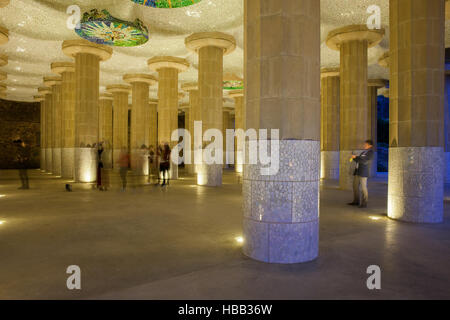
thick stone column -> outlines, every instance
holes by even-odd
[[[149,175],[149,164],[147,150],[148,146],[148,134],[146,131],[148,118],[149,86],[157,83],[156,77],[146,74],[128,74],[123,77],[124,81],[131,84],[132,88],[132,100],[131,123],[131,137],[130,141],[131,161],[131,169],[138,175]]]
[[[56,176],[61,176],[61,149],[62,113],[62,102],[61,98],[62,89],[61,82],[61,77],[57,76],[53,76],[49,77],[44,77],[44,85],[52,88],[52,121],[50,124],[52,127],[52,174]]]
[[[376,177],[377,173],[377,163],[378,159],[377,146],[377,136],[378,114],[378,105],[377,101],[378,97],[378,89],[387,86],[387,80],[381,79],[369,79],[368,82],[368,106],[369,110],[367,124],[368,122],[368,130],[367,137],[373,141],[374,145],[373,144],[374,156],[370,168],[370,177]]]
[[[146,116],[148,120],[146,123],[146,131],[148,135],[148,144],[149,146],[153,146],[155,151],[158,145],[158,115],[157,111],[158,105],[158,100],[156,99],[149,99],[149,105],[147,109],[147,114]]]
[[[241,129],[245,131],[246,130],[245,125],[244,90],[235,90],[228,95],[235,100],[235,130]],[[243,165],[244,161],[243,157],[244,145],[236,136],[235,141],[235,148],[236,152],[235,157],[235,172],[242,175],[243,169]]]
[[[254,259],[271,263],[298,263],[314,260],[318,255],[319,217],[320,121],[320,1],[312,0],[245,0],[245,45],[246,58],[245,87],[247,128],[266,129],[279,129],[279,169],[277,174],[267,175],[260,171],[262,165],[245,164],[243,178],[244,216],[243,228],[244,236],[244,253]],[[269,142],[273,151],[276,136]],[[279,37],[288,33],[291,37]]]
[[[188,69],[190,65],[188,61],[184,59],[175,57],[163,57],[154,57],[148,60],[148,65],[151,70],[158,72],[159,76],[158,95],[159,104],[158,105],[158,143],[163,144],[167,142],[172,147],[179,143],[175,141],[173,143],[171,140],[172,131],[178,130],[178,74]],[[178,179],[178,165],[171,163],[170,179]]]
[[[192,175],[196,173],[196,166],[194,162],[195,145],[194,142],[194,121],[202,121],[201,114],[201,109],[199,97],[198,83],[184,83],[181,88],[185,91],[189,93],[189,100],[190,110],[189,121],[189,125],[188,129],[191,135],[191,164],[186,165],[187,173]]]
[[[105,88],[108,92],[113,94],[113,167],[118,169],[118,162],[121,151],[123,149],[129,150],[128,141],[128,96],[131,91],[131,87],[127,85],[118,84],[116,85],[110,85]]]
[[[45,126],[46,122],[45,115],[45,99],[43,95],[36,95],[38,96],[34,96],[34,101],[39,102],[40,104],[40,168],[41,172],[45,172],[45,164],[46,166],[45,159]]]
[[[62,82],[61,87],[61,157],[61,177],[67,179],[74,179],[75,137],[75,64],[68,62],[56,62],[51,65],[52,72],[61,75]]]
[[[110,47],[96,44],[85,40],[68,40],[63,42],[62,49],[65,54],[76,59],[75,60],[75,121],[75,182],[95,182],[97,169],[97,147],[99,135],[98,125],[99,99],[99,81],[100,61],[104,61],[110,58],[112,54],[112,50]]]
[[[202,115],[203,127],[203,132],[212,129],[222,130],[223,122],[223,116],[222,112],[223,104],[223,56],[232,53],[236,46],[235,39],[230,35],[218,32],[204,32],[193,34],[185,39],[185,43],[187,48],[192,51],[198,53],[199,57],[198,69],[199,75],[198,81],[199,91],[199,96]],[[223,164],[209,164],[203,163],[197,167],[197,181],[198,185],[214,186],[222,186],[222,170]]]
[[[38,88],[38,93],[44,96],[45,123],[45,132],[43,132],[44,138],[45,144],[44,142],[45,160],[45,172],[51,173],[53,169],[52,158],[53,160],[52,143],[52,128],[51,124],[53,115],[52,114],[52,92],[51,88],[47,87],[42,87]]]
[[[444,105],[445,25],[444,0],[417,0],[408,2],[408,6],[404,5],[404,1],[390,0],[390,138],[389,161],[388,216],[393,219],[418,223],[439,223],[443,221],[444,123]]]
[[[329,68],[321,70],[321,179],[339,179],[340,137],[340,85],[339,68]]]
[[[444,132],[445,140],[444,145],[445,143],[445,175],[444,182],[450,184],[450,100],[449,102],[450,94],[450,71],[446,71],[445,84],[445,94],[446,92],[444,108],[445,106],[445,127]],[[450,6],[446,6],[450,8],[450,7]]]
[[[368,125],[367,121],[369,111],[367,103],[368,77],[368,49],[378,44],[382,39],[384,35],[384,29],[376,30],[369,30],[366,25],[350,25],[330,32],[326,42],[329,48],[340,51],[340,109],[340,146],[339,179],[341,188],[347,190],[351,190],[353,182],[353,169],[350,161],[352,154],[358,154],[362,151],[364,141],[368,139],[366,135],[368,131]]]
[[[113,168],[113,109],[113,94],[104,93],[100,94],[99,103],[99,140],[103,145],[104,150],[102,154],[103,167],[109,169]]]
[[[230,124],[231,113],[234,109],[227,108],[223,108],[223,125],[222,129],[223,141],[223,168],[228,168],[227,157],[227,156],[229,152],[227,148],[230,147],[226,144],[227,130],[227,129],[231,129]]]

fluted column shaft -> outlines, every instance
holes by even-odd
[[[128,149],[128,92],[113,92],[113,164],[114,168],[118,168],[118,161],[120,153],[122,149]]]
[[[113,167],[112,155],[113,135],[113,103],[112,99],[108,99],[100,98],[99,103],[99,141],[103,143],[104,150],[102,155],[102,159],[104,167],[109,169]]]
[[[375,177],[377,174],[377,161],[378,157],[377,150],[377,122],[378,118],[377,109],[378,103],[377,105],[378,93],[378,87],[374,86],[368,86],[368,117],[367,121],[368,125],[367,138],[373,141],[373,145],[374,157],[372,161],[370,169],[370,174],[369,172],[370,177]]]
[[[53,141],[52,145],[53,149],[53,158],[52,167],[53,165],[52,173],[57,176],[61,176],[61,157],[62,135],[62,88],[61,84],[56,84],[52,86],[52,110],[53,114],[52,121],[52,133]]]
[[[45,158],[46,154],[46,123],[45,102],[45,98],[43,98],[40,102],[40,144],[41,148],[40,153],[40,168],[42,172],[45,172],[46,166],[46,162]]]
[[[52,173],[53,169],[53,134],[52,136],[53,131],[53,127],[52,125],[53,121],[52,94],[47,93],[45,96],[46,123],[46,133],[45,131],[46,139],[46,172]]]
[[[61,155],[62,177],[68,179],[73,179],[75,174],[75,156],[75,100],[76,91],[75,86],[75,78],[76,80],[75,72],[61,72],[62,80],[62,128],[61,132],[62,146],[61,144],[62,150]]]
[[[201,121],[201,109],[198,89],[194,90],[190,90],[189,92],[189,96],[190,112],[189,131],[191,135],[191,150],[192,150],[191,154],[193,155],[195,151],[194,148],[195,148],[194,139],[194,122],[197,121]],[[195,165],[193,161],[192,162],[191,160],[192,164],[188,166],[188,173],[191,174],[196,174],[197,170],[197,166]]]
[[[149,146],[153,146],[153,147],[155,151],[157,146],[158,140],[158,130],[157,125],[158,127],[157,110],[157,103],[150,102],[147,109],[147,114],[146,116],[148,120],[146,123],[146,130],[148,137],[148,144]]]
[[[148,134],[146,134],[146,121],[148,121],[147,114],[149,95],[149,84],[142,82],[134,82],[132,85],[132,101],[131,124],[131,137],[130,141],[131,145],[131,166],[135,173],[139,175],[149,175],[148,160],[145,154],[146,150],[141,148],[143,146],[148,147]]]
[[[235,103],[235,130],[241,129],[245,131],[246,130],[245,125],[244,95],[240,96],[234,97]],[[235,171],[240,174],[243,172],[243,166],[244,160],[242,154],[243,154],[244,146],[238,142],[240,142],[236,136],[235,143],[235,148],[236,152],[235,157]]]

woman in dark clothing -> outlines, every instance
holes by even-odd
[[[170,162],[171,150],[168,144],[169,143],[165,143],[164,148],[161,155],[160,166],[160,170],[163,176],[163,182],[162,186],[165,186],[166,182],[166,173],[167,175],[167,185],[169,185],[169,180]]]
[[[104,166],[102,160],[102,154],[104,150],[103,145],[104,144],[100,143],[98,149],[98,157],[97,176],[97,189],[102,190],[103,190],[102,185],[102,170]]]

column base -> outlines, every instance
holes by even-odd
[[[339,180],[339,172],[340,152],[338,151],[322,151],[321,154],[321,179]]]
[[[339,185],[342,190],[353,190],[353,184],[355,167],[356,163],[350,160],[353,155],[358,155],[364,151],[362,150],[352,150],[354,151],[340,150],[339,169]]]
[[[74,170],[75,152],[75,148],[62,148],[61,150],[62,164],[62,178],[67,179],[73,179],[74,177]]]
[[[446,171],[445,179],[445,183],[450,184],[450,152],[445,152],[445,173]]]
[[[244,238],[243,253],[249,257],[262,262],[286,264],[307,262],[316,259],[318,255],[319,233],[319,191],[320,141],[292,140],[280,141],[280,169],[276,175],[269,176],[261,175],[260,171],[261,165],[244,164],[243,185],[243,194],[244,202],[243,206],[244,216],[243,226]]]
[[[197,166],[197,184],[201,186],[206,186],[215,187],[220,186],[222,185],[222,181],[223,165],[221,164],[216,164],[210,165],[202,164]]]
[[[91,183],[96,181],[97,169],[97,148],[75,148],[75,181],[85,183]]]
[[[131,167],[134,172],[135,175],[142,176],[148,176],[149,174],[149,162],[148,155],[146,151],[141,149],[133,149],[131,153]]]
[[[399,147],[399,148],[389,148],[389,169],[388,192],[388,216],[393,219],[409,222],[420,223],[441,223],[443,220],[443,209],[444,187],[443,179],[444,165],[444,155],[443,148],[435,147]]]
[[[41,172],[45,172],[46,168],[46,161],[45,157],[46,153],[46,149],[45,148],[41,148],[40,153],[40,168]]]
[[[52,173],[53,169],[53,153],[51,148],[47,148],[46,151],[46,157],[45,155],[46,161],[46,172],[48,173]]]

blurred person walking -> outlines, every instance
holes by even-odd
[[[118,161],[120,170],[120,174],[122,185],[121,191],[125,191],[127,186],[127,177],[129,166],[130,158],[126,148],[122,148],[119,157]]]
[[[19,176],[21,181],[21,187],[18,189],[25,190],[29,189],[29,180],[28,176],[27,169],[29,165],[31,156],[31,151],[29,146],[23,141],[19,139],[13,142],[16,144],[17,150],[17,160],[19,172]]]
[[[171,150],[168,143],[165,143],[162,151],[160,163],[160,170],[163,177],[163,184],[160,186],[165,186],[166,184],[166,174],[167,176],[167,185],[169,185],[170,177],[170,166],[171,154]]]

